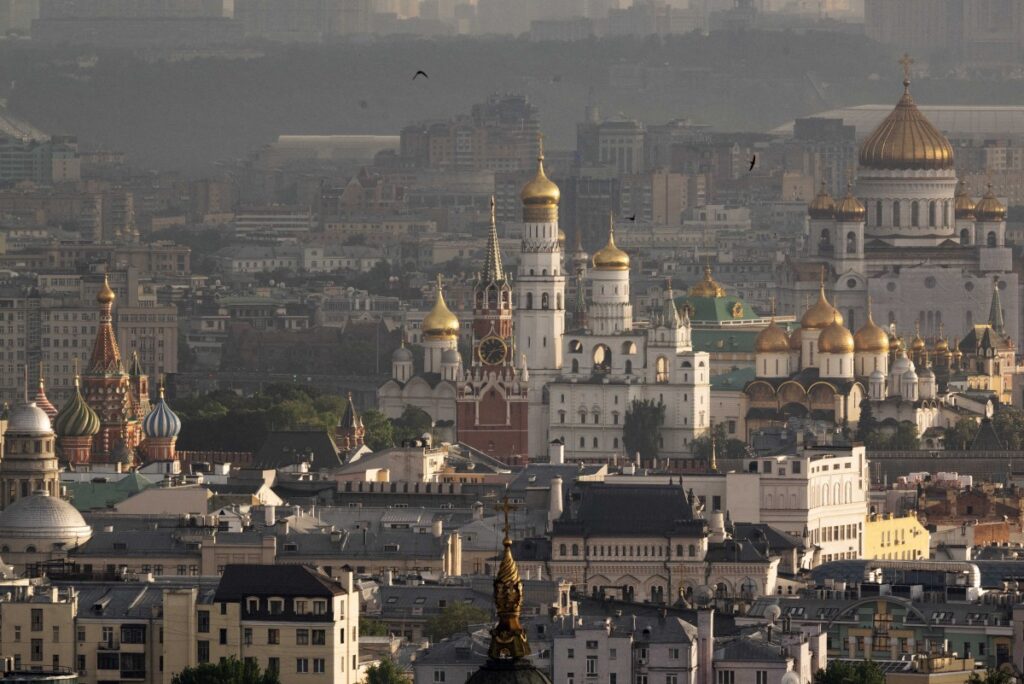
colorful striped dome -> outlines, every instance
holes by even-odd
[[[76,377],[76,387],[74,395],[61,409],[54,420],[53,427],[58,437],[76,437],[95,436],[100,430],[100,419],[93,409],[86,403],[80,391]]]
[[[161,387],[159,400],[143,421],[142,426],[145,435],[149,438],[173,438],[179,435],[181,428],[181,420],[169,407],[166,402]]]

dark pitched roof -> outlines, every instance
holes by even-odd
[[[258,595],[317,597],[329,597],[346,593],[343,586],[312,567],[301,565],[228,565],[223,573],[214,598],[214,602],[240,602],[245,596]]]
[[[803,540],[793,536],[771,525],[758,523],[735,523],[732,538],[752,545],[763,553],[775,553],[803,548]]]
[[[768,562],[768,555],[757,549],[754,544],[727,538],[724,542],[716,543],[709,543],[705,558],[705,562],[728,562],[759,563]]]
[[[579,490],[580,502],[575,511],[571,511],[556,522],[555,532],[566,534],[649,536],[661,536],[674,533],[699,533],[705,526],[705,521],[696,517],[693,504],[679,485],[612,485],[600,483],[581,483]]]
[[[312,456],[311,468],[315,470],[327,469],[340,467],[342,463],[337,446],[329,433],[322,429],[308,429],[310,430],[274,431],[268,433],[266,440],[255,456],[255,468],[274,469],[296,464]]]
[[[984,418],[981,422],[978,433],[970,446],[970,451],[1003,451],[1005,447],[994,428],[992,420],[988,418]]]

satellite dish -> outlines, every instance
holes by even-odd
[[[773,604],[766,609],[765,612],[766,617],[774,624],[781,616],[782,612],[780,606]]]
[[[702,585],[693,590],[693,599],[696,604],[701,607],[706,607],[711,604],[714,596],[714,592],[712,588],[706,585]]]

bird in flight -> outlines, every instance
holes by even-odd
[[[364,99],[359,101],[359,105],[362,109],[366,109],[368,106],[368,101]]]
[[[634,214],[628,217],[625,218],[630,221],[635,221],[636,219],[636,213],[634,213]]]
[[[415,79],[422,75],[425,78],[429,79],[429,75],[424,71],[422,70],[418,70],[414,75],[412,80],[417,80]]]
[[[752,160],[751,158],[750,165],[748,171],[752,171],[756,164],[757,159],[757,155],[755,154],[754,154]]]

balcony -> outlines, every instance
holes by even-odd
[[[120,678],[123,680],[146,680],[146,672],[143,668],[142,670],[120,670]]]
[[[104,640],[98,643],[97,650],[102,651],[115,651],[120,650],[120,643],[118,639],[107,639],[109,640]]]

